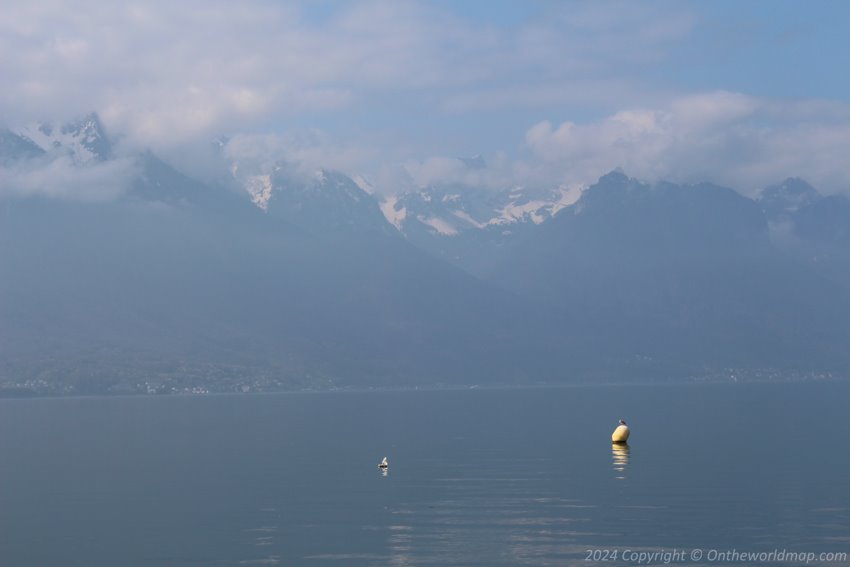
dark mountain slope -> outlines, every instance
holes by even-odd
[[[765,367],[839,367],[850,362],[843,346],[850,335],[845,314],[850,313],[847,289],[771,247],[766,220],[757,204],[728,189],[709,185],[679,186],[668,184],[649,186],[613,172],[588,189],[579,201],[532,234],[520,239],[505,255],[502,263],[487,276],[490,280],[523,295],[552,305],[563,313],[563,326],[586,337],[587,349],[603,359],[656,361],[660,367],[697,368],[732,366]]]

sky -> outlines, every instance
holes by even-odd
[[[218,136],[228,136],[233,157],[263,156],[364,175],[383,193],[438,182],[464,182],[496,188],[511,186],[585,186],[616,166],[638,179],[721,183],[749,194],[789,176],[801,176],[826,193],[850,191],[850,38],[846,32],[850,3],[841,1],[597,1],[315,1],[306,2],[201,0],[128,2],[0,1],[0,123],[13,127],[41,120],[62,121],[94,110],[125,152],[148,148],[191,169],[200,167],[197,150]],[[456,158],[482,154],[489,167],[471,174]]]

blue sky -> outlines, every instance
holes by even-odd
[[[234,137],[233,153],[249,152],[367,175],[385,192],[436,181],[456,181],[497,187],[508,185],[584,185],[616,166],[646,180],[715,181],[749,192],[790,175],[804,176],[828,192],[850,188],[850,168],[842,156],[850,151],[850,46],[846,32],[850,3],[767,1],[662,2],[356,1],[293,2],[200,0],[99,3],[87,0],[71,5],[55,0],[36,3],[3,0],[0,43],[0,119],[9,126],[41,119],[58,120],[94,109],[127,150],[146,146],[176,159],[218,135]],[[491,166],[473,176],[457,167],[455,157],[483,154]]]
[[[752,1],[720,1],[691,4],[697,17],[694,28],[676,52],[671,53],[669,66],[662,67],[660,77],[667,71],[675,71],[675,84],[687,89],[722,89],[769,97],[811,97],[834,98],[846,101],[850,96],[850,80],[842,70],[850,66],[850,46],[847,35],[847,23],[850,18],[850,3],[839,1],[801,2],[797,1]]]

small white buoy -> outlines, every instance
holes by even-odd
[[[619,422],[619,424],[612,434],[612,443],[627,443],[630,433],[629,427],[627,426],[625,421],[621,419]]]
[[[387,457],[384,457],[382,461],[379,463],[378,467],[382,469],[384,469],[388,468],[388,461]]]

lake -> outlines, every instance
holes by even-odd
[[[684,550],[686,558],[666,555],[667,562],[696,564],[756,564],[750,558],[717,554],[779,551],[818,554],[813,564],[831,563],[829,553],[850,552],[850,421],[847,416],[850,383],[798,383],[387,392],[304,393],[271,395],[38,399],[0,400],[0,564],[14,566],[141,567],[271,565],[294,566],[663,564],[665,556],[651,554]],[[610,435],[620,417],[627,420],[633,432],[628,447],[611,446]],[[385,476],[376,465],[386,455],[390,463]],[[784,556],[784,566],[806,563]]]

